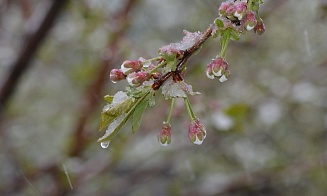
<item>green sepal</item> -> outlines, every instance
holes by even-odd
[[[234,41],[238,41],[240,39],[240,35],[239,35],[238,31],[234,30],[236,29],[231,29],[230,34],[230,39]]]
[[[216,23],[217,27],[222,28],[224,27],[224,25],[223,21],[218,18],[215,20],[215,25]]]

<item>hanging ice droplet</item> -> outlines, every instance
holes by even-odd
[[[101,142],[101,144],[100,144],[102,148],[108,148],[110,143],[110,141],[106,141],[108,142]]]

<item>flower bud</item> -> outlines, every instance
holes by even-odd
[[[200,145],[201,145],[206,137],[206,129],[204,125],[200,122],[198,118],[197,118],[190,123],[188,131],[188,137],[189,141],[190,141],[195,144]]]
[[[162,128],[159,132],[157,136],[158,141],[161,145],[166,146],[170,144],[171,142],[171,125],[164,122]]]
[[[136,71],[140,71],[142,67],[142,65],[141,61],[137,60],[135,61],[127,60],[123,62],[121,66],[121,69],[124,74],[127,75],[131,73]]]
[[[222,2],[218,10],[219,14],[224,17],[226,17],[226,13],[228,8],[232,5],[232,2],[230,1],[225,1],[227,2]]]
[[[229,70],[228,69],[228,64],[226,60],[221,57],[217,57],[211,61],[208,65],[206,69],[206,74],[208,78],[213,79],[214,77],[218,77],[220,82],[223,82],[227,80],[230,74]]]
[[[262,19],[260,17],[260,19],[257,24],[254,28],[254,32],[258,34],[258,35],[262,35],[265,31],[265,26]]]
[[[235,12],[232,14],[237,18],[239,19],[237,20],[242,20],[245,15],[247,7],[246,2],[236,1],[234,4],[235,8]]]
[[[130,86],[138,87],[139,86],[145,81],[149,78],[149,73],[145,72],[134,72],[130,74],[129,74],[126,79]]]
[[[252,11],[251,11],[247,13],[245,17],[245,19],[244,26],[247,31],[251,31],[257,24],[257,21],[255,17],[255,13]]]
[[[122,80],[126,78],[126,74],[125,76],[123,72],[121,71],[123,70],[118,69],[112,69],[110,73],[110,80],[114,83],[115,83]]]

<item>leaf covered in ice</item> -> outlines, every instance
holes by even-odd
[[[193,92],[192,86],[190,85],[189,85],[183,81],[177,82],[172,81],[174,80],[169,80],[163,85],[162,89],[162,93],[165,97],[166,99],[175,97],[179,98],[183,98],[187,97],[187,94],[193,95],[197,95],[201,93],[197,92]]]

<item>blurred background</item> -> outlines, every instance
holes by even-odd
[[[126,82],[114,84],[109,80],[109,70],[119,67],[124,60],[155,57],[159,47],[174,42],[179,42],[183,36],[182,30],[203,31],[217,16],[217,10],[222,0],[81,0],[77,1],[59,0],[0,0],[0,9],[0,195],[319,195],[327,195],[327,50],[326,37],[327,1],[321,0],[304,1],[292,0],[266,0],[260,11],[267,30],[261,37],[251,32],[230,44],[226,54],[232,77],[225,83],[207,79],[204,72],[206,64],[219,53],[220,49],[217,39],[209,39],[198,54],[189,61],[186,82],[193,85],[193,90],[203,93],[190,99],[197,115],[207,127],[207,138],[201,146],[196,146],[187,140],[188,117],[183,102],[177,101],[172,122],[172,143],[167,147],[162,147],[157,141],[156,136],[168,114],[169,103],[158,93],[156,97],[156,106],[146,109],[140,130],[132,135],[130,122],[126,124],[107,149],[102,149],[96,141],[103,133],[98,133],[101,110],[105,104],[102,96],[126,89]]]

